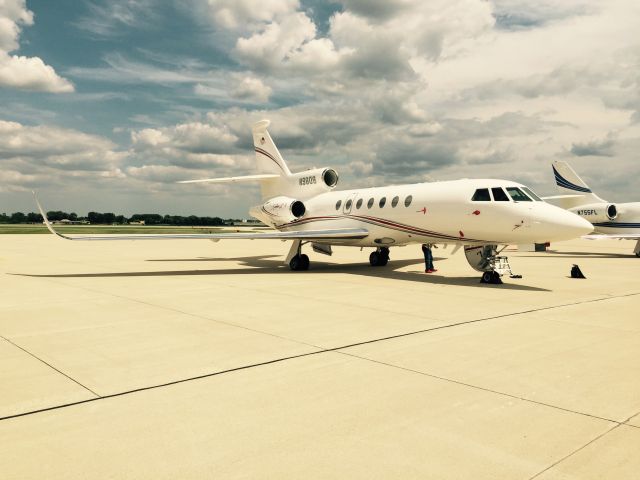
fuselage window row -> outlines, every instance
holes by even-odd
[[[405,207],[409,207],[411,204],[413,199],[412,195],[409,195],[405,198],[404,203]],[[345,210],[349,211],[353,203],[352,198],[345,201],[344,206]],[[400,199],[399,196],[394,196],[390,205],[394,208],[398,205]],[[375,200],[372,196],[367,202],[367,208],[370,209],[374,206]],[[379,208],[383,208],[386,204],[386,197],[381,197],[378,204]],[[355,209],[360,209],[363,205],[363,199],[359,198],[355,204]],[[340,199],[336,202],[335,209],[339,211],[342,204],[342,199]],[[474,197],[475,200],[475,194]]]

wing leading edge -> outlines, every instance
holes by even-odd
[[[40,204],[35,192],[33,192],[36,203],[40,212],[49,231],[53,234],[66,240],[85,241],[141,240],[191,239],[227,240],[236,239],[255,239],[308,240],[353,239],[361,239],[367,237],[369,233],[366,229],[355,228],[343,229],[309,230],[307,231],[289,231],[285,232],[277,231],[271,231],[263,233],[225,233],[193,234],[145,234],[123,235],[99,236],[75,236],[65,235],[55,230],[49,221],[44,210]]]
[[[590,240],[616,239],[621,240],[640,240],[640,233],[636,234],[592,234],[586,235],[580,238]]]

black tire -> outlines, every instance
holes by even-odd
[[[481,280],[482,283],[492,283],[493,272],[489,271],[484,271],[486,272],[483,272]]]
[[[386,266],[389,260],[389,258],[388,254],[386,255],[382,255],[380,256],[380,260],[378,266]]]
[[[491,277],[492,277],[491,282],[493,284],[501,284],[503,283],[498,272],[494,271],[493,270]]]
[[[369,261],[371,266],[375,267],[380,265],[381,258],[380,254],[376,251],[375,251],[370,254]]]
[[[300,255],[300,260],[301,264],[300,266],[300,270],[305,270],[305,271],[309,269],[310,263],[309,257],[305,254],[301,254],[303,255]]]
[[[295,255],[290,261],[289,265],[291,270],[294,271],[298,271],[300,270],[301,262],[302,264],[301,259],[299,255]]]

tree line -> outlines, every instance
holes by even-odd
[[[129,217],[112,213],[89,212],[86,217],[77,215],[74,211],[70,213],[59,211],[48,211],[47,216],[50,221],[54,221],[69,220],[73,222],[87,222],[91,224],[127,224],[131,222],[143,222],[147,225],[201,226],[220,226],[239,222],[242,220],[236,219],[223,219],[219,217],[199,216],[192,215],[188,216],[152,214],[135,214]],[[32,212],[28,213],[16,212],[9,215],[5,213],[0,214],[0,224],[11,224],[42,223],[44,218],[38,213]]]

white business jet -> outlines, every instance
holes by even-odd
[[[263,203],[251,209],[250,213],[275,230],[265,233],[238,233],[129,235],[107,236],[67,236],[56,232],[48,221],[42,208],[37,204],[50,231],[64,239],[94,241],[103,240],[192,239],[277,239],[293,241],[285,261],[292,270],[308,270],[310,258],[301,252],[303,244],[310,243],[315,251],[329,256],[336,245],[374,248],[369,257],[371,266],[384,266],[389,261],[389,247],[411,244],[455,244],[456,250],[463,246],[470,265],[483,273],[483,280],[500,283],[495,266],[499,245],[534,243],[572,239],[591,232],[593,228],[589,222],[572,213],[544,202],[527,187],[512,181],[491,179],[467,179],[340,191],[334,190],[338,182],[338,174],[333,168],[316,168],[297,173],[291,172],[267,131],[270,122],[264,119],[253,126],[253,136],[258,174],[246,176],[183,181],[179,183],[213,183],[258,182],[261,188]]]
[[[592,223],[595,229],[593,234],[584,237],[588,239],[618,239],[637,240],[634,250],[635,256],[640,257],[640,202],[614,204],[605,200],[594,193],[589,187],[576,173],[567,162],[555,161],[552,166],[557,186],[562,195],[543,198],[547,200],[557,200],[560,206],[582,217]]]

